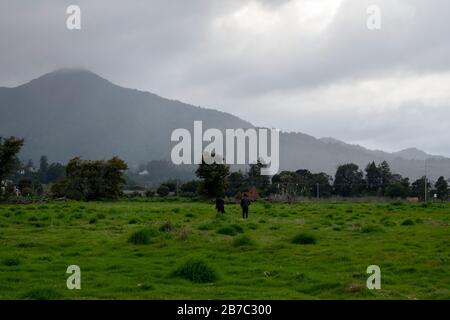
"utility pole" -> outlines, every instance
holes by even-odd
[[[320,197],[320,186],[318,182],[317,184],[317,198],[319,201]]]
[[[425,173],[424,182],[425,186],[424,187],[425,193],[424,198],[426,203],[427,201],[427,160],[425,160]]]

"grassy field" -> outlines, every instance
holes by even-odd
[[[36,205],[0,205],[0,299],[450,299],[450,204],[417,204],[395,203],[390,204],[324,203],[274,204],[260,202],[252,205],[248,222],[240,219],[240,208],[236,205],[227,205],[225,216],[216,215],[212,204],[177,200],[160,202],[130,201],[85,203],[65,202]],[[368,265],[380,265],[382,290],[370,291],[366,287]],[[66,284],[68,265],[78,265],[81,269],[81,290],[67,290]]]

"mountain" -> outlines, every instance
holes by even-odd
[[[170,139],[171,133],[178,128],[192,129],[194,120],[202,120],[205,128],[217,128],[221,130],[228,128],[253,128],[252,124],[230,114],[166,99],[154,94],[118,86],[89,71],[81,70],[63,69],[42,76],[23,85],[13,88],[0,88],[0,136],[15,135],[27,139],[20,158],[37,160],[41,155],[47,155],[51,161],[66,162],[74,156],[81,156],[87,159],[102,159],[117,155],[123,158],[132,166],[152,160],[169,159],[172,146]],[[280,135],[280,161],[281,169],[294,170],[305,168],[315,172],[323,171],[333,175],[339,164],[354,162],[362,168],[371,161],[380,162],[384,160],[388,161],[394,171],[414,179],[424,175],[426,166],[431,178],[435,179],[441,175],[450,177],[450,159],[442,157],[430,156],[416,149],[410,149],[394,153],[369,150],[363,147],[349,144],[332,138],[317,139],[306,134],[285,132]]]
[[[444,157],[440,156],[432,155],[428,154],[425,152],[416,148],[409,148],[394,153],[392,154],[403,159],[410,160],[420,160],[439,159],[445,159]]]
[[[132,163],[145,162],[152,159],[164,159],[170,156],[170,138],[172,131],[178,128],[192,128],[194,120],[203,119],[205,127],[223,128],[232,127],[250,128],[251,124],[227,113],[196,107],[176,101],[168,100],[153,94],[119,87],[91,72],[82,70],[64,70],[50,73],[21,86],[9,89],[1,88],[0,93],[0,135],[15,135],[27,139],[22,155],[24,159],[38,159],[39,155],[45,154],[53,161],[65,162],[76,155],[80,155],[86,158],[106,158],[119,155]]]

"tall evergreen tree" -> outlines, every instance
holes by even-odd
[[[44,155],[40,157],[39,176],[39,181],[44,184],[48,182],[47,176],[49,167],[48,160],[47,156]]]
[[[224,193],[228,186],[228,179],[227,179],[230,174],[230,169],[228,165],[215,162],[211,164],[206,163],[204,157],[196,172],[197,177],[201,179],[199,189],[199,193],[207,197],[212,198],[219,196]],[[210,155],[213,157],[215,155]]]
[[[248,174],[248,180],[251,188],[253,186],[257,188],[258,192],[262,193],[264,194],[267,190],[270,184],[270,177],[261,175],[261,170],[267,166],[267,165],[263,164],[259,159],[256,164],[251,164],[250,167]]]
[[[449,188],[448,183],[442,175],[438,180],[435,185],[436,193],[438,197],[438,199],[443,200],[447,200],[449,196]]]
[[[384,196],[386,191],[386,190],[391,183],[392,181],[392,173],[389,164],[385,161],[383,161],[378,167],[379,173],[380,171],[381,181],[381,189]]]
[[[375,162],[370,162],[367,166],[365,170],[366,174],[366,178],[367,192],[371,195],[377,195],[378,193],[382,188],[382,177],[381,170],[376,166]]]

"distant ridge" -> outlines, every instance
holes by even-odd
[[[0,136],[13,135],[26,138],[26,144],[20,157],[25,160],[32,159],[36,161],[43,154],[47,155],[51,161],[65,162],[75,156],[97,159],[107,158],[116,155],[120,156],[133,166],[153,160],[169,159],[171,148],[170,136],[173,130],[179,128],[191,129],[195,120],[203,120],[205,128],[252,128],[252,124],[233,115],[211,109],[197,107],[177,101],[169,100],[152,93],[129,89],[118,86],[90,71],[79,69],[62,69],[47,74],[15,88],[0,88]],[[302,133],[282,133],[280,137],[280,163],[282,169],[293,170],[304,168],[315,172],[322,171],[333,174],[339,164],[353,162],[364,168],[368,162],[388,161],[394,171],[414,179],[424,175],[426,159],[429,176],[434,179],[441,175],[450,177],[450,158],[429,155],[422,151],[412,148],[393,153],[369,150],[361,146],[356,146],[331,138],[318,139]]]

